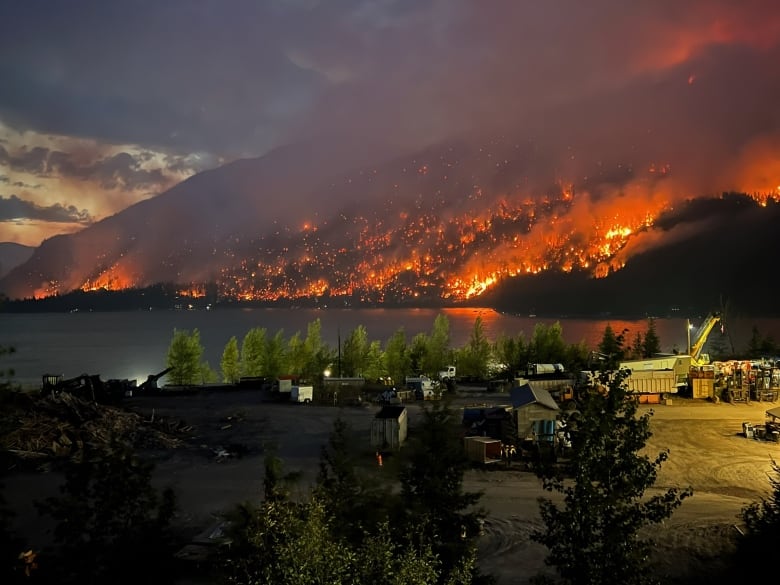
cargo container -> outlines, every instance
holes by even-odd
[[[476,436],[468,436],[464,438],[464,447],[467,459],[475,463],[482,464],[498,463],[502,461],[502,443],[500,440],[488,437]]]

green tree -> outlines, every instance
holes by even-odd
[[[240,370],[244,376],[257,377],[266,375],[266,364],[263,362],[266,355],[266,340],[267,332],[265,328],[256,327],[249,330],[242,341],[240,355]]]
[[[559,363],[563,362],[566,352],[566,344],[563,337],[562,327],[559,321],[549,326],[542,323],[537,323],[534,330],[529,346],[529,350],[531,354],[530,361],[538,363]]]
[[[459,354],[458,365],[460,375],[482,379],[486,379],[488,375],[487,371],[491,353],[491,345],[484,332],[483,322],[481,317],[477,316],[467,345],[463,348]]]
[[[516,372],[524,370],[529,360],[528,353],[528,344],[526,343],[524,334],[521,332],[514,337],[510,337],[503,333],[499,335],[495,343],[495,352],[496,356],[499,361],[508,365],[507,374],[511,377]]]
[[[235,384],[239,381],[240,375],[239,350],[237,338],[232,336],[224,348],[221,361],[221,369],[223,381],[230,384]]]
[[[635,336],[630,349],[628,357],[631,359],[641,359],[644,355],[644,341],[643,336],[641,332],[636,332]]]
[[[388,339],[385,346],[384,357],[385,366],[388,374],[392,379],[396,385],[402,385],[405,377],[411,370],[411,359],[408,351],[405,333],[402,326]]]
[[[655,319],[651,317],[652,318],[648,318],[647,327],[644,337],[643,346],[642,344],[643,357],[648,358],[654,357],[661,352],[661,342],[656,330]]]
[[[425,365],[432,361],[428,358],[429,348],[429,336],[423,332],[420,332],[413,337],[408,349],[409,363],[409,371],[404,374],[416,374],[423,373]]]
[[[282,330],[279,330],[268,342],[265,346],[265,354],[263,360],[265,367],[264,375],[274,379],[279,376],[290,372],[285,351],[285,344]]]
[[[571,344],[568,347],[566,351],[566,358],[564,363],[568,371],[573,372],[579,372],[583,370],[589,369],[590,348],[585,341],[580,341],[579,343]]]
[[[740,514],[746,529],[744,536],[738,542],[737,551],[741,566],[762,565],[765,559],[770,558],[775,553],[777,544],[780,540],[780,464],[773,458],[771,462],[773,475],[769,476],[771,491],[770,497],[763,498],[744,507]],[[763,569],[757,572],[763,575]]]
[[[342,359],[342,367],[343,375],[348,377],[365,375],[365,371],[367,364],[369,345],[367,332],[364,326],[360,325],[352,331],[343,344]]]
[[[322,447],[317,480],[316,493],[318,499],[324,506],[333,521],[333,529],[337,536],[346,540],[353,546],[360,544],[366,533],[374,533],[381,524],[389,520],[391,509],[401,503],[391,492],[389,485],[380,483],[358,465],[364,454],[360,451],[351,426],[339,418],[335,422],[327,444]]]
[[[624,336],[627,330],[623,330],[620,335],[616,335],[610,323],[608,323],[605,328],[602,339],[598,346],[598,351],[601,355],[602,360],[599,369],[606,370],[612,370],[617,369],[619,362],[624,359],[625,350],[624,349]]]
[[[648,556],[653,542],[639,536],[642,528],[663,522],[693,492],[689,489],[671,488],[660,494],[647,497],[644,492],[656,482],[658,469],[668,457],[668,451],[662,451],[652,458],[643,451],[651,435],[650,422],[652,412],[637,416],[638,404],[626,389],[624,371],[601,374],[601,382],[608,386],[606,393],[593,387],[581,392],[578,411],[567,420],[571,439],[571,454],[563,468],[537,467],[537,472],[546,490],[563,494],[561,506],[548,498],[540,498],[540,511],[544,528],[533,532],[532,539],[548,547],[547,564],[555,567],[563,582],[575,585],[626,585],[654,583]]]
[[[41,574],[63,584],[101,584],[105,583],[132,584],[149,579],[149,566],[155,567],[155,583],[174,582],[171,562],[175,544],[169,524],[175,509],[175,498],[171,489],[159,493],[151,484],[153,465],[142,461],[129,447],[118,441],[113,441],[107,451],[98,452],[85,445],[83,460],[68,467],[59,495],[35,503],[41,513],[54,519],[54,549],[42,552],[39,564]]]
[[[321,321],[319,318],[308,324],[307,335],[304,344],[306,349],[307,361],[304,370],[304,376],[313,382],[321,381],[325,369],[333,360],[333,353],[323,340],[321,330],[322,330]]]
[[[4,485],[0,482],[0,577],[3,583],[22,583],[28,580],[23,572],[23,568],[18,556],[26,550],[24,540],[16,534],[12,526],[15,514],[8,505],[3,496]]]
[[[381,349],[381,345],[378,340],[374,340],[369,344],[366,359],[366,364],[363,373],[364,377],[368,380],[377,380],[378,378],[387,374],[387,369],[384,362],[384,357]]]
[[[446,315],[440,313],[435,319],[431,333],[427,341],[427,351],[423,354],[420,365],[422,373],[426,373],[434,375],[452,361],[451,350],[450,346],[451,342],[450,326],[449,321]]]
[[[201,384],[216,383],[219,378],[218,374],[210,365],[208,361],[205,361],[200,364],[199,369],[199,379]]]
[[[204,349],[200,342],[200,337],[198,329],[191,331],[174,329],[173,337],[168,350],[167,359],[167,366],[171,368],[170,378],[173,385],[192,385],[202,379],[201,360]]]
[[[399,474],[402,500],[408,503],[406,531],[414,534],[421,544],[430,545],[434,553],[441,559],[444,578],[458,569],[462,560],[473,555],[480,520],[484,515],[483,511],[475,508],[481,497],[481,493],[463,491],[463,476],[468,464],[463,448],[460,430],[460,419],[446,401],[435,401],[431,407],[424,408],[422,421],[409,445]],[[478,577],[475,571],[468,579]]]
[[[295,375],[302,376],[306,368],[306,365],[309,359],[306,348],[299,332],[297,332],[290,337],[287,343],[287,348],[286,352],[288,368],[287,373]]]
[[[748,343],[747,353],[750,358],[759,358],[777,354],[777,347],[771,336],[763,336],[754,324],[751,331],[751,337]]]

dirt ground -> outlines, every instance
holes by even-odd
[[[321,447],[327,440],[337,416],[351,424],[357,441],[365,441],[367,465],[375,464],[368,445],[370,422],[379,407],[372,405],[340,408],[329,406],[268,403],[258,391],[238,391],[222,393],[203,393],[190,396],[132,398],[125,405],[147,417],[181,419],[192,425],[194,437],[187,448],[150,454],[156,460],[155,483],[160,487],[174,487],[179,505],[178,524],[195,534],[213,525],[221,513],[241,502],[262,497],[264,449],[274,443],[288,470],[301,470],[304,487],[315,478]],[[668,448],[671,455],[660,471],[656,489],[692,486],[694,493],[665,524],[654,529],[659,565],[671,583],[674,575],[715,570],[720,556],[734,540],[739,512],[745,505],[768,494],[771,458],[780,458],[780,444],[745,438],[742,434],[742,421],[763,424],[766,410],[777,405],[772,403],[720,404],[674,398],[672,405],[641,405],[642,410],[653,409],[652,436],[648,449],[652,454]],[[465,489],[482,491],[481,504],[487,512],[484,535],[480,538],[480,563],[484,570],[495,575],[500,585],[525,584],[544,567],[545,548],[530,541],[531,531],[539,525],[537,497],[546,496],[535,476],[516,462],[511,469],[471,470],[465,476]],[[34,542],[45,540],[47,527],[35,516],[33,502],[57,491],[57,474],[18,473],[5,478],[7,498],[17,511],[21,530]],[[478,403],[506,404],[507,395],[474,393],[457,397],[455,406]],[[420,403],[408,404],[410,428],[420,420]]]

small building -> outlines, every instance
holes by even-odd
[[[558,405],[549,392],[542,388],[533,388],[529,383],[510,389],[510,397],[514,413],[517,434],[519,441],[531,440],[535,443],[542,442],[554,442],[556,427],[556,423],[560,409]]]
[[[362,395],[366,385],[366,380],[362,377],[323,377],[323,395],[322,400],[327,403],[338,404],[354,404],[362,401]]]
[[[408,413],[405,406],[393,405],[384,405],[375,416],[371,424],[370,437],[370,441],[371,447],[380,451],[386,451],[399,449],[406,440],[408,427]]]

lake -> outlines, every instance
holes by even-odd
[[[486,335],[492,341],[502,334],[516,337],[521,331],[529,340],[537,323],[548,325],[560,322],[565,340],[569,343],[584,342],[595,349],[608,322],[617,333],[627,328],[626,340],[630,343],[637,332],[645,332],[647,320],[590,319],[545,319],[502,314],[489,309],[221,309],[206,311],[90,312],[30,314],[0,314],[0,345],[15,347],[15,353],[0,359],[0,370],[14,369],[13,380],[26,386],[40,386],[42,374],[48,373],[74,377],[84,373],[101,375],[103,379],[135,379],[140,382],[165,368],[167,352],[174,330],[199,330],[206,360],[218,371],[223,349],[231,336],[236,336],[240,344],[246,332],[255,327],[264,327],[271,336],[281,329],[286,339],[298,331],[305,337],[309,323],[321,319],[323,340],[333,348],[360,324],[366,327],[369,339],[381,341],[383,345],[394,332],[403,327],[408,339],[420,332],[430,333],[437,315],[443,312],[449,319],[453,347],[461,347],[467,343],[477,315],[482,318]],[[780,319],[734,319],[726,324],[725,347],[745,351],[754,324],[762,334],[780,341]],[[686,318],[657,318],[656,329],[664,352],[685,351],[687,343]],[[709,341],[721,336],[719,325],[710,335]],[[699,326],[704,317],[691,318],[692,325]]]

